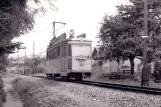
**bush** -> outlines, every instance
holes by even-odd
[[[41,99],[40,96],[41,98],[40,94],[37,93],[42,93],[42,91],[45,95],[46,97],[46,94],[49,94],[43,91],[45,90],[41,91],[39,90],[44,89],[41,87],[43,87],[42,85],[38,85],[33,83],[29,81],[26,81],[21,78],[16,78],[13,82],[12,80],[12,85],[14,89],[18,94],[23,104],[23,107],[42,107],[42,106],[42,102],[43,104],[45,103],[41,101],[40,103],[38,99]],[[47,107],[48,106],[43,106],[43,107]]]
[[[99,77],[99,78],[103,78],[114,79],[134,79],[134,76],[129,74],[123,74],[119,72],[112,72],[110,73],[102,73]]]
[[[102,66],[104,64],[102,63],[104,62],[100,61],[98,62],[99,66]]]
[[[134,75],[128,74],[123,74],[118,72],[114,72],[110,74],[109,75],[109,79],[134,79]]]
[[[42,67],[37,67],[36,72],[37,73],[43,73],[44,72],[44,68]]]

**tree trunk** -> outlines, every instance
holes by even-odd
[[[131,70],[131,75],[134,75],[134,69],[135,63],[134,62],[134,58],[129,58],[130,62]]]
[[[117,62],[119,66],[120,63],[120,59],[121,58],[117,57]]]

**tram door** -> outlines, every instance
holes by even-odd
[[[65,72],[65,59],[66,53],[65,55],[66,51],[66,44],[61,44],[61,57],[62,55],[61,62],[61,72]]]
[[[65,45],[61,44],[61,72],[65,71],[64,70],[64,46]]]

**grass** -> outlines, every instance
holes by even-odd
[[[56,91],[51,91],[51,89],[50,88],[46,88],[47,85],[51,86],[51,84],[47,82],[40,84],[42,83],[38,83],[40,82],[36,80],[30,81],[26,80],[23,78],[16,78],[12,83],[14,89],[18,94],[23,104],[23,107],[70,107],[65,105],[69,105],[67,104],[71,103],[71,99],[61,94]],[[53,81],[49,81],[52,82],[53,84]],[[47,80],[42,80],[45,81]]]
[[[98,65],[94,67],[93,67],[92,71],[92,75],[91,80],[105,82],[120,84],[130,85],[139,86],[141,85],[141,72],[135,72],[135,74],[134,75],[119,73],[121,72],[107,72],[103,71],[101,67]],[[156,88],[161,88],[161,83],[156,83],[154,82],[154,78],[151,74],[151,77],[149,81],[149,87]]]
[[[0,107],[3,107],[3,104],[6,100],[6,95],[7,97],[6,93],[3,88],[4,87],[3,85],[3,81],[0,76]]]
[[[33,97],[32,99],[33,95],[31,93],[30,95],[29,89],[30,91],[30,87],[32,87],[32,83],[31,85],[30,83],[25,81],[20,78],[16,78],[12,83],[14,89],[18,94],[19,95],[22,102],[24,106],[25,107],[38,107],[36,101],[34,101]]]

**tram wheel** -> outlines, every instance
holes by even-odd
[[[49,74],[46,74],[47,77],[49,77]]]
[[[52,74],[47,74],[46,73],[47,77],[52,77]]]
[[[55,80],[57,76],[54,74],[53,79]]]
[[[62,76],[62,80],[65,82],[69,81],[69,77],[67,76]]]
[[[81,77],[77,78],[74,79],[77,81],[82,81],[83,78]]]

